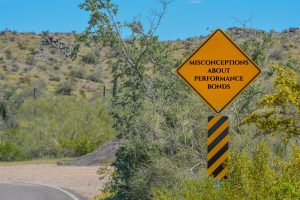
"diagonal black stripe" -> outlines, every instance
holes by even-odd
[[[212,157],[207,163],[208,167],[208,168],[214,164],[228,149],[228,142]]]
[[[215,117],[213,116],[209,116],[208,119],[208,123]]]
[[[224,137],[228,134],[228,127],[226,127],[226,129],[213,141],[210,145],[209,143],[208,149],[208,153],[220,142],[221,142]]]
[[[208,131],[208,139],[223,123],[229,118],[226,116],[222,117],[220,117],[220,118]]]
[[[222,162],[215,170],[215,171],[212,172],[212,173],[214,176],[215,177],[224,169],[223,164]]]

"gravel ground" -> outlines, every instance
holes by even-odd
[[[108,177],[98,181],[99,176],[95,173],[98,169],[103,163],[102,158],[104,157],[110,159],[115,158],[115,152],[117,147],[121,145],[121,141],[119,139],[115,139],[110,142],[106,144],[92,152],[88,154],[74,159],[61,165],[47,164],[31,165],[27,165],[5,166],[0,165],[0,181],[10,182],[14,181],[32,183],[43,184],[72,190],[75,192],[91,199],[97,194],[101,194],[98,188],[102,188],[104,183],[108,181]]]
[[[101,193],[98,189],[102,187],[104,182],[108,181],[108,178],[102,180],[98,180],[99,176],[95,173],[100,166],[66,166],[49,164],[45,165],[39,164],[41,165],[10,166],[0,166],[0,181],[10,182],[15,181],[20,182],[24,182],[42,184],[48,185],[56,187],[69,189],[75,192],[91,199],[97,194]]]

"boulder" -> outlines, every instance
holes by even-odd
[[[45,50],[44,46],[43,48],[42,46],[39,50],[40,53],[43,53]]]
[[[57,165],[60,165],[64,163],[62,160],[58,160],[57,163]]]
[[[44,41],[46,45],[55,44],[59,42],[59,39],[56,37],[48,36],[50,37],[45,38]]]
[[[293,33],[297,31],[298,29],[299,31],[299,28],[295,28],[294,27],[287,29],[283,32],[286,33]]]

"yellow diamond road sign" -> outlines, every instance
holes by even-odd
[[[231,40],[227,34],[220,29],[217,29],[176,69],[176,73],[186,82],[190,88],[194,90],[201,99],[217,114],[219,114],[239,95],[261,74],[261,69]]]

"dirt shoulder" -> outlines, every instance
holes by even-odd
[[[108,179],[98,180],[99,177],[96,172],[100,166],[65,166],[53,164],[26,165],[0,165],[0,181],[13,181],[43,184],[72,190],[82,195],[91,199],[97,194],[100,194],[99,188],[102,188],[104,183],[108,181]]]

